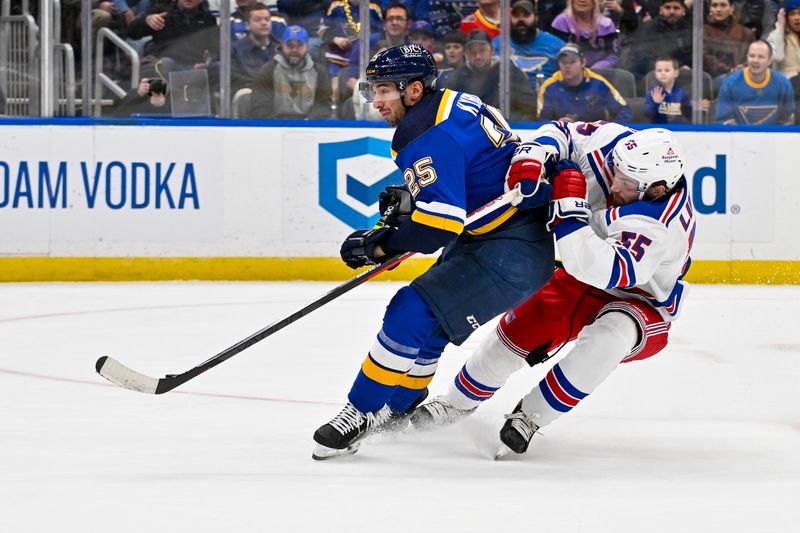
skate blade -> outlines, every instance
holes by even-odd
[[[333,458],[349,456],[355,454],[360,447],[361,443],[359,442],[343,449],[336,449],[327,447],[320,444],[317,444],[312,454],[312,459],[320,461]]]
[[[504,444],[501,444],[499,448],[494,457],[494,461],[502,460],[506,457],[510,455],[512,456],[516,453]]]

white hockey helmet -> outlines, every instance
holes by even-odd
[[[683,175],[684,163],[681,149],[672,136],[670,131],[662,128],[640,130],[618,141],[612,152],[613,163],[624,175],[638,182],[638,189],[641,199],[648,188],[655,183],[664,181],[668,190],[673,188]]]

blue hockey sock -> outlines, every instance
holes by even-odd
[[[408,390],[413,392],[398,392],[397,407],[405,410],[429,383],[432,376],[425,373],[424,366],[417,364],[418,360],[437,360],[447,341],[434,334],[440,324],[416,290],[407,286],[398,291],[388,305],[384,318],[383,327],[362,366],[348,396],[349,401],[361,412],[376,411],[385,405],[397,390]]]

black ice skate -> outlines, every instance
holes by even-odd
[[[505,415],[506,421],[500,431],[500,439],[505,446],[499,450],[495,458],[498,459],[505,455],[510,451],[519,454],[525,453],[533,436],[539,428],[531,416],[525,413],[522,409],[522,400],[520,400],[511,414]]]
[[[360,446],[362,440],[368,436],[376,427],[386,422],[390,415],[390,409],[385,406],[378,411],[364,414],[348,402],[339,414],[329,422],[318,428],[313,437],[317,444],[311,457],[316,460],[322,460],[337,456],[350,455],[356,452]]]
[[[450,403],[445,396],[438,396],[428,403],[420,405],[411,415],[410,419],[411,423],[417,430],[422,431],[433,429],[436,426],[450,425],[474,412],[477,406],[471,409],[461,409],[457,408]]]
[[[429,393],[428,389],[426,387],[420,395],[405,412],[398,412],[391,410],[388,418],[385,422],[374,429],[375,433],[394,433],[404,431],[408,426],[412,415],[416,408],[428,397]]]

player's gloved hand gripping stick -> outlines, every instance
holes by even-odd
[[[99,374],[116,385],[132,390],[153,394],[161,394],[169,391],[205,372],[271,335],[381,273],[394,267],[415,253],[403,252],[385,257],[381,262],[334,288],[290,315],[269,325],[182,374],[169,374],[161,378],[155,378],[144,375],[129,368],[109,356],[101,356],[96,363],[96,369]],[[512,203],[520,197],[520,189],[514,188],[504,194],[472,212],[467,216],[466,225],[487,215]]]
[[[388,186],[385,192],[379,193],[379,212],[383,214],[380,219],[372,229],[355,231],[346,238],[340,249],[340,255],[345,264],[351,268],[355,269],[370,265],[375,265],[385,260],[384,256],[393,255],[397,251],[387,250],[385,243],[400,224],[411,218],[414,207],[413,197],[406,187],[396,186]],[[377,246],[382,247],[383,253],[379,258],[374,257]]]

